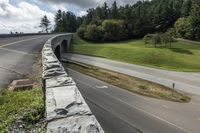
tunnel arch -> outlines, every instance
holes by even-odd
[[[54,52],[56,56],[58,59],[59,61],[61,56],[60,50],[60,46],[59,45],[55,48]]]
[[[63,40],[61,44],[62,49],[61,50],[62,53],[65,53],[69,50],[68,47],[69,49],[68,45],[68,41],[67,40]]]

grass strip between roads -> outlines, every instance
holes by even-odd
[[[73,62],[68,62],[63,65],[66,67],[77,71],[90,76],[108,83],[116,86],[123,89],[142,95],[155,98],[161,99],[178,102],[189,102],[191,98],[182,93],[177,91],[173,91],[173,90],[164,86],[154,83],[144,80],[134,77],[119,73],[108,70],[93,66],[79,63]]]

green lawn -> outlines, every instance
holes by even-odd
[[[179,41],[175,43],[172,44],[172,48],[166,48],[162,47],[156,48],[152,46],[145,47],[143,40],[131,40],[119,42],[109,43],[98,43],[88,42],[81,39],[75,35],[73,41],[73,45],[71,45],[70,52],[88,55],[98,56],[114,60],[136,64],[153,67],[171,70],[184,71],[200,71],[200,42],[199,44],[190,42],[183,41]]]

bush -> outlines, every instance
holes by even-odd
[[[158,34],[153,34],[151,41],[151,43],[155,45],[156,48],[156,45],[160,44],[159,45],[161,44],[161,35],[157,33]]]
[[[124,21],[120,20],[104,20],[102,23],[102,28],[103,28],[105,32],[104,37],[105,40],[112,41],[122,40],[127,38],[128,37],[125,29],[125,25]]]
[[[79,37],[84,38],[86,28],[82,26],[83,27],[78,28],[77,33]]]
[[[146,44],[151,44],[151,41],[153,37],[153,34],[149,34],[145,35],[143,39],[146,46]]]
[[[192,36],[191,26],[191,23],[189,19],[190,18],[179,18],[176,22],[174,26],[178,37],[189,39],[190,39],[194,38]]]
[[[107,41],[116,41],[126,39],[128,38],[128,35],[126,30],[124,21],[120,20],[104,20],[99,26],[95,24],[91,24],[86,26],[86,27],[83,26],[78,29],[77,32],[78,36],[84,39],[92,41],[98,41],[98,42],[106,40]]]
[[[85,31],[84,38],[88,40],[95,41],[102,41],[103,39],[104,32],[101,26],[92,25],[88,25]]]

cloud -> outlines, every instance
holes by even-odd
[[[71,11],[77,15],[78,16],[82,16],[88,13],[85,11],[89,8],[100,6],[105,2],[107,2],[109,6],[110,5],[115,1],[113,0],[25,0],[0,0],[0,33],[8,33],[11,31],[16,32],[14,31],[23,32],[37,32],[40,30],[39,25],[41,19],[44,15],[48,15],[47,16],[52,23],[53,26],[54,22],[54,13],[59,9],[67,11]],[[119,5],[132,4],[139,0],[116,0],[118,4]]]
[[[54,19],[54,14],[40,9],[39,7],[33,4],[31,4],[27,2],[22,1],[18,3],[16,4],[18,5],[13,5],[8,1],[10,0],[1,0],[0,3],[0,33],[9,33],[10,31],[27,32],[37,32],[40,30],[39,26],[40,20],[44,15],[48,15],[47,16],[52,23]]]
[[[73,5],[83,8],[87,8],[92,6],[96,6],[94,5],[96,4],[98,0],[40,0],[40,1],[53,3],[56,4],[63,4],[64,3],[70,5],[70,4]]]
[[[113,0],[39,0],[42,1],[45,3],[45,2],[49,2],[55,4],[62,4],[73,5],[83,9],[85,9],[98,6],[102,5],[105,2],[107,2],[109,6],[110,5],[115,1]],[[139,0],[115,0],[118,4],[119,5],[133,4],[134,3]]]
[[[78,17],[79,15],[80,17],[86,15],[88,13],[85,11],[81,11],[78,13]]]

